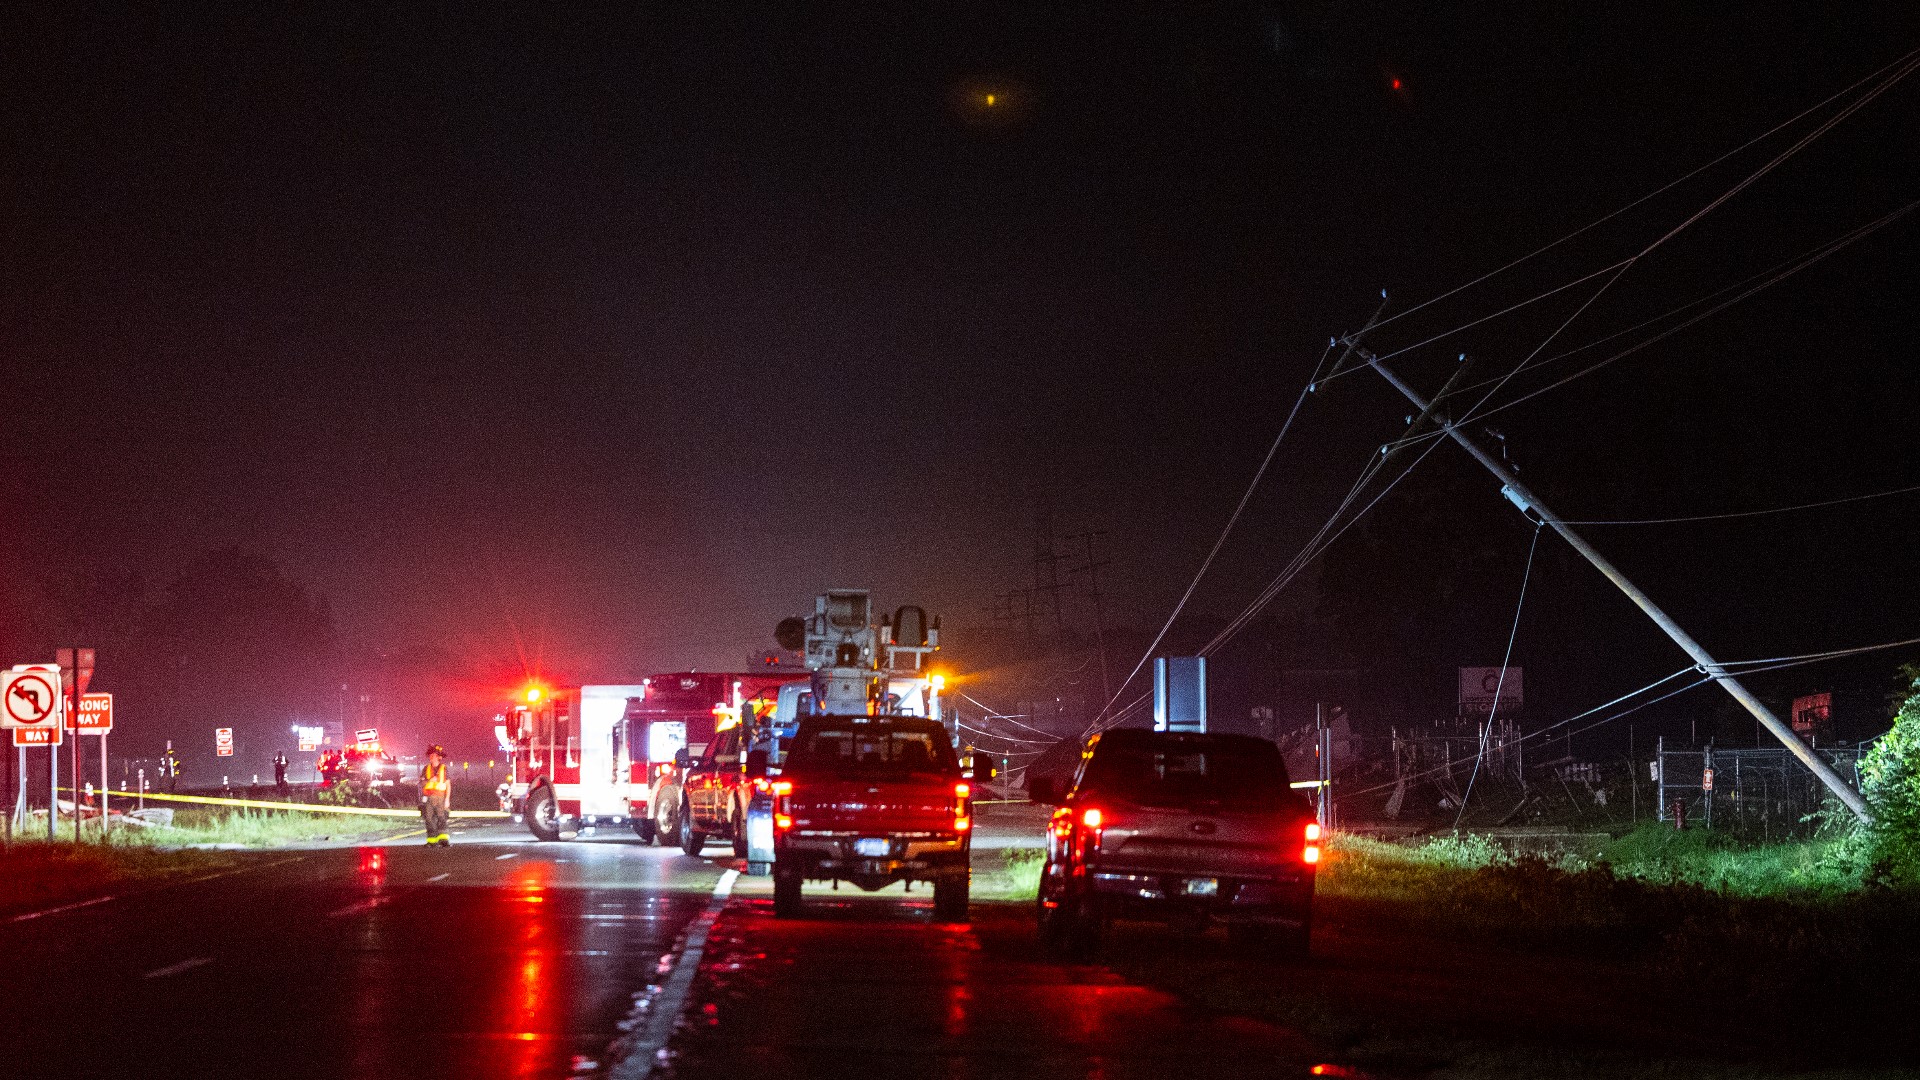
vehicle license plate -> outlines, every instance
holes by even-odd
[[[1198,878],[1185,880],[1183,889],[1186,894],[1194,896],[1213,896],[1218,894],[1218,880],[1214,878]]]
[[[890,844],[886,838],[861,838],[854,841],[854,853],[859,856],[876,857],[882,857],[889,854]]]

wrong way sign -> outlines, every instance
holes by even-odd
[[[230,757],[234,755],[233,734],[233,728],[215,728],[216,757]]]
[[[77,724],[69,725],[82,734],[103,735],[111,731],[113,724],[112,697],[111,693],[94,693],[81,695],[77,713]]]
[[[28,670],[0,672],[0,728],[20,729],[57,728],[61,712],[61,680],[57,670]]]

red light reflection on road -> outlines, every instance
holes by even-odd
[[[503,980],[500,1015],[508,1033],[509,1073],[522,1078],[546,1077],[550,1071],[546,1046],[556,1007],[554,988],[556,944],[553,916],[548,909],[548,892],[555,869],[552,863],[528,860],[517,865],[506,879],[509,929],[519,948],[510,979]]]

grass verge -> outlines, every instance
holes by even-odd
[[[291,843],[357,839],[402,834],[421,827],[418,817],[362,816],[311,812],[205,808],[176,809],[171,826],[127,827],[114,829],[110,842],[117,847],[175,848],[214,844],[268,847]],[[97,832],[89,836],[97,841]]]
[[[235,865],[235,856],[224,852],[170,851],[40,841],[17,841],[0,854],[0,918],[36,911],[106,895],[131,887],[147,887],[212,872]]]

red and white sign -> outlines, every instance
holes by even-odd
[[[110,693],[82,694],[77,713],[77,725],[68,725],[83,734],[104,735],[111,731],[113,724],[112,697]]]
[[[1792,704],[1792,727],[1795,732],[1803,736],[1825,735],[1825,730],[1831,718],[1831,693],[1820,693],[1795,698]]]
[[[379,735],[377,727],[368,729],[359,729],[355,730],[356,748],[364,750],[370,750],[379,748]]]
[[[56,728],[61,715],[62,689],[58,671],[28,670],[0,673],[0,727],[33,729],[41,727]]]
[[[1520,710],[1524,703],[1522,668],[1511,666],[1504,669],[1497,667],[1464,667],[1459,669],[1459,704],[1463,713],[1490,712],[1497,706],[1500,711]]]
[[[13,728],[11,732],[13,746],[20,747],[58,746],[63,742],[61,729],[53,726],[38,728]]]
[[[216,757],[230,757],[234,755],[233,734],[233,728],[215,728]]]

